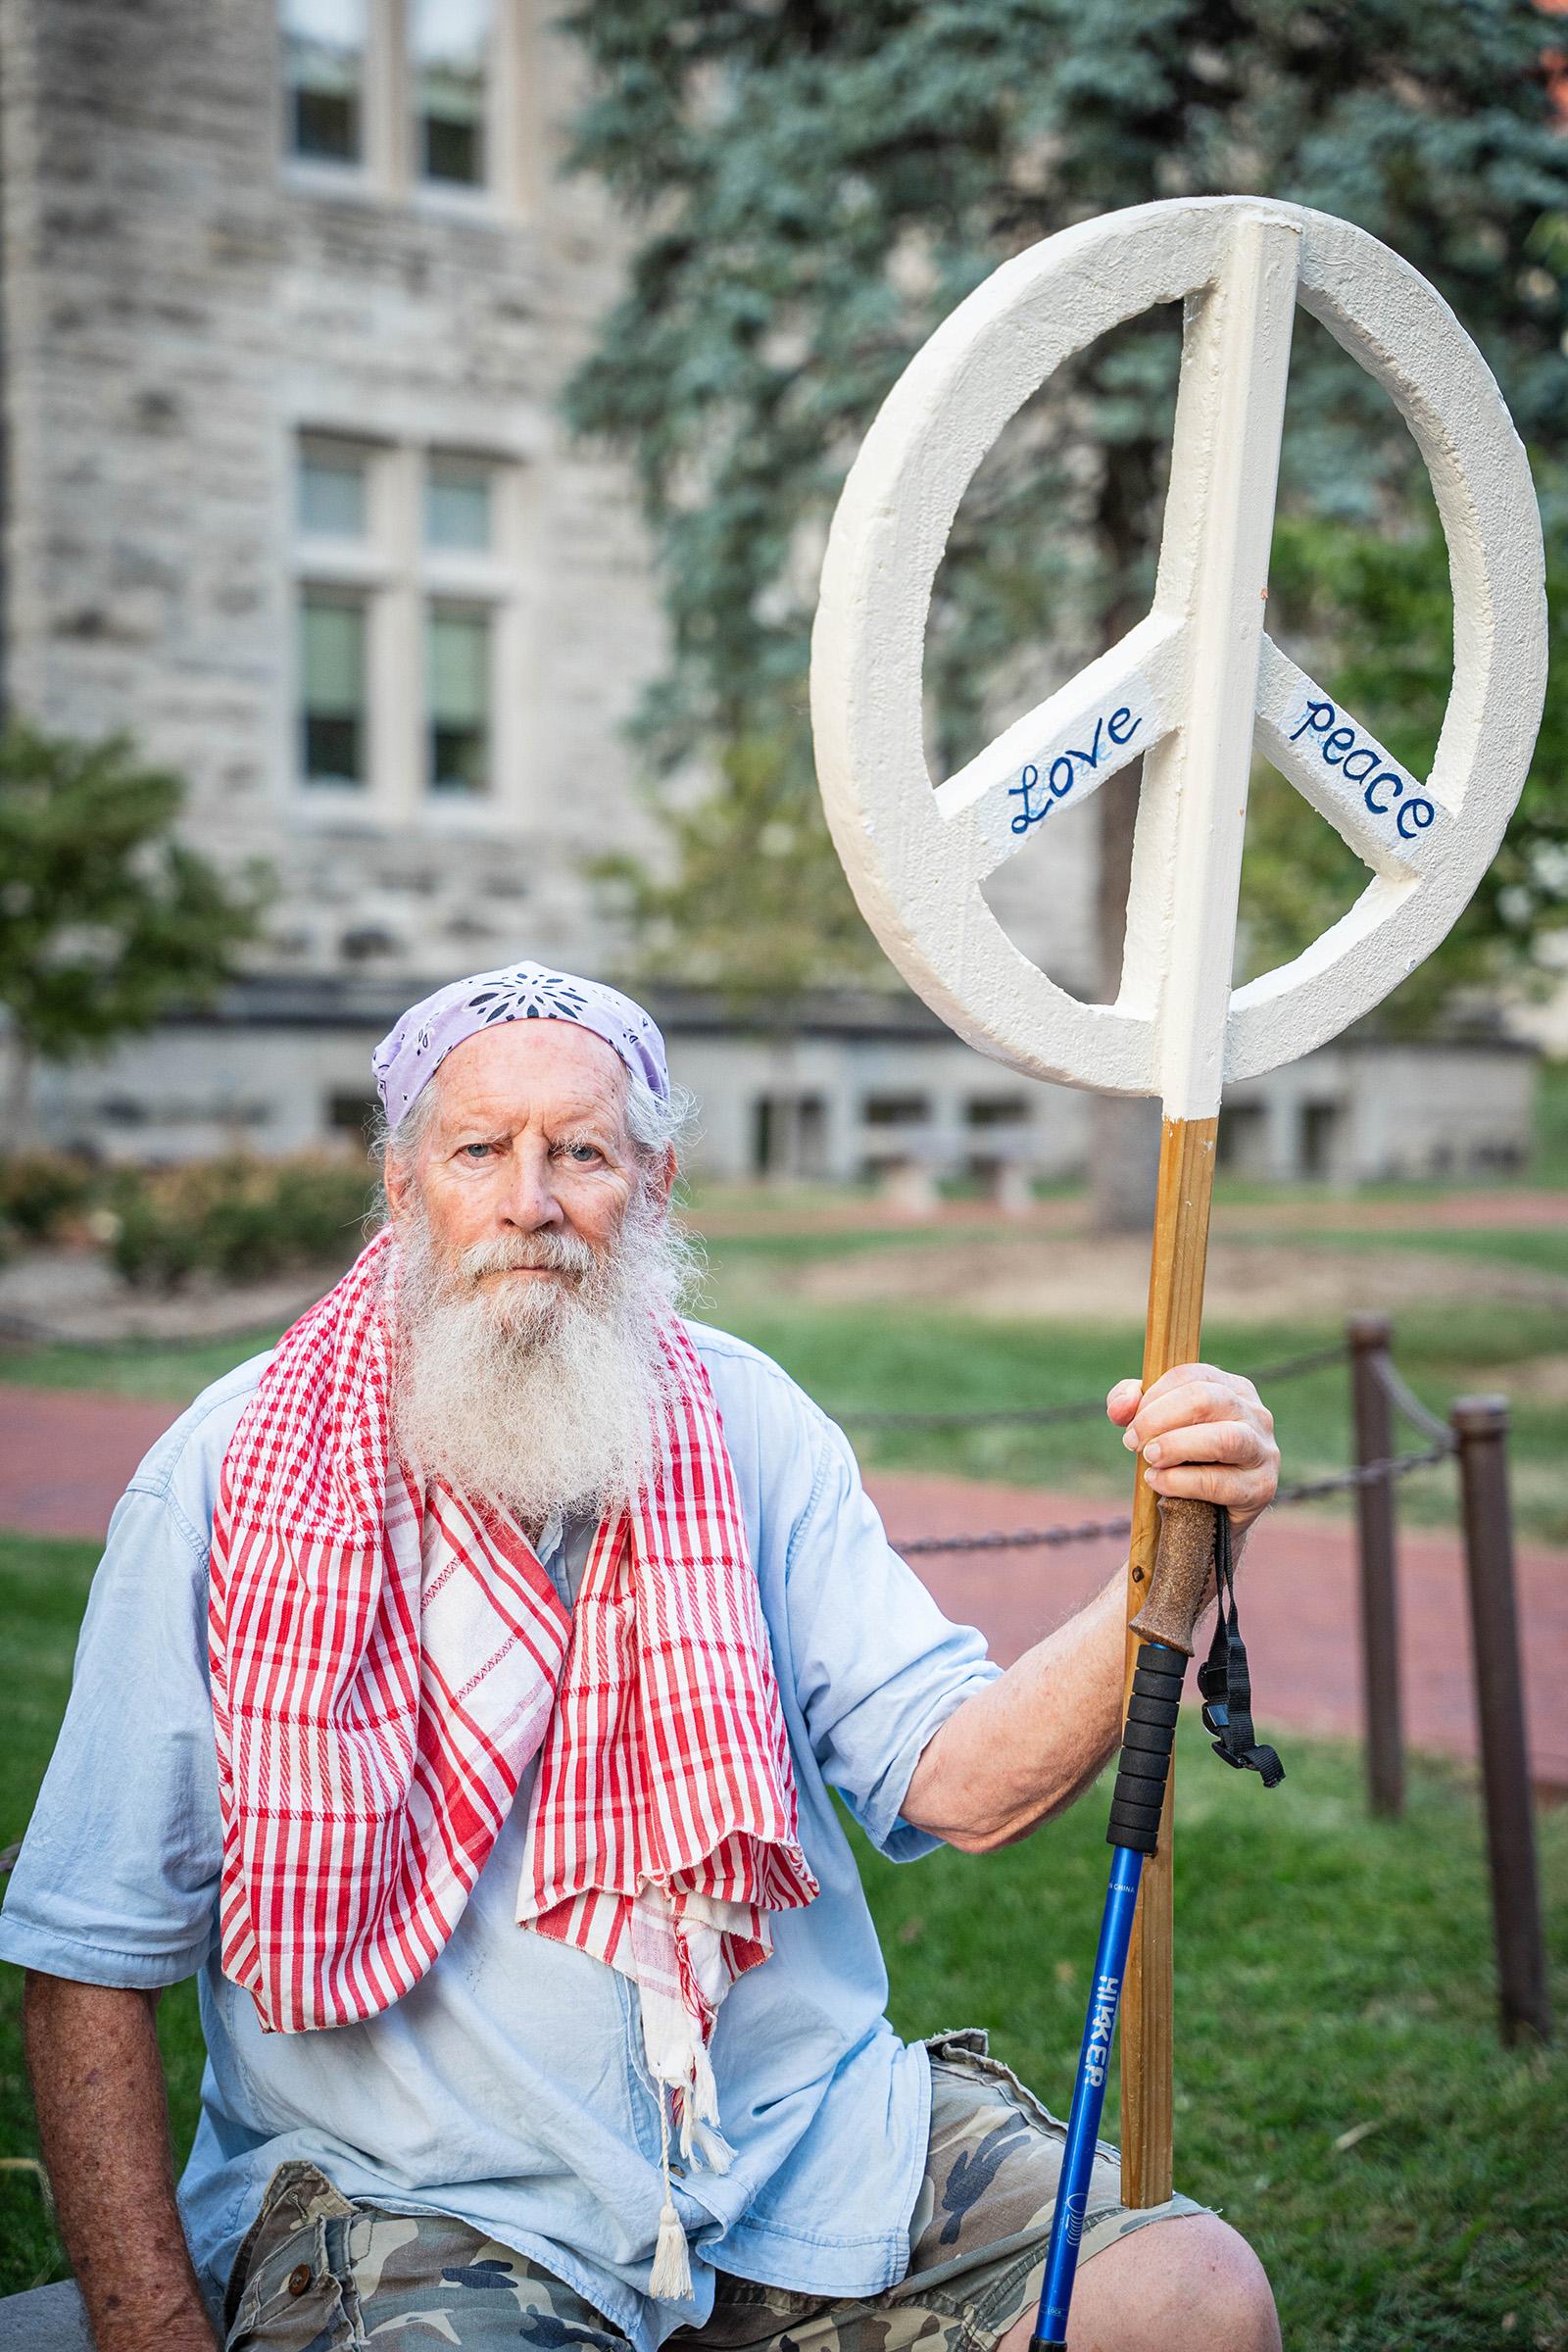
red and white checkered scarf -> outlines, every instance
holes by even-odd
[[[455,1928],[533,1755],[540,1753],[519,1900],[520,1922],[618,1968],[638,1983],[652,2072],[678,2090],[684,2145],[722,2165],[706,2044],[728,1984],[769,1955],[769,1912],[808,1903],[818,1890],[798,1843],[796,1793],[782,1712],[734,1475],[708,1377],[678,1320],[661,1330],[673,1401],[655,1486],[598,1528],[574,1612],[567,1615],[534,1550],[511,1519],[434,1480],[417,1484],[392,1449],[389,1234],[381,1233],[333,1291],[284,1336],[236,1430],[222,1465],[212,1548],[210,1651],[223,1838],[220,1929],[223,1971],[253,1992],[264,2028],[287,2032],[358,2021],[386,2008],[425,1975]]]

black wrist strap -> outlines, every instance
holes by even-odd
[[[1229,1512],[1222,1506],[1215,1511],[1215,1576],[1219,1610],[1209,1653],[1198,1675],[1204,1726],[1213,1736],[1214,1751],[1235,1768],[1257,1770],[1266,1788],[1276,1787],[1285,1777],[1284,1767],[1274,1747],[1256,1742],[1251,1713],[1251,1690],[1246,1649],[1239,1628]]]

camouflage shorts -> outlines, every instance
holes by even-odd
[[[1039,2296],[1064,2131],[1007,2068],[987,2056],[985,2034],[970,2030],[931,2041],[932,2114],[927,2165],[910,2225],[911,2259],[904,2280],[874,2298],[827,2300],[720,2276],[713,2313],[703,2328],[679,2330],[666,2341],[673,2352],[903,2352],[918,2339],[927,2352],[987,2352]],[[276,2174],[235,2267],[229,2293],[227,2352],[350,2352],[384,2334],[483,2352],[532,2339],[539,2352],[625,2352],[625,2339],[602,2315],[542,2268],[452,2218],[395,2213],[349,2201],[312,2165],[292,2162]],[[1203,2210],[1180,2194],[1158,2207],[1134,2212],[1120,2205],[1116,2153],[1102,2143],[1095,2165],[1080,2260],[1148,2223]]]

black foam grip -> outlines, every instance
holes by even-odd
[[[1124,1727],[1123,1746],[1168,1757],[1173,1743],[1173,1729],[1169,1721],[1152,1724],[1131,1717]]]
[[[1113,1801],[1111,1819],[1119,1825],[1157,1835],[1161,1814],[1161,1803],[1135,1804],[1118,1795]]]
[[[1162,1645],[1145,1642],[1138,1653],[1107,1834],[1110,1844],[1149,1855],[1156,1851],[1158,1826],[1179,1714],[1185,1658]]]
[[[1162,1663],[1152,1667],[1136,1666],[1132,1688],[1135,1694],[1167,1697],[1174,1691],[1179,1696],[1184,1677],[1174,1666],[1168,1667]],[[1168,1653],[1184,1666],[1180,1653]],[[1147,1656],[1151,1645],[1146,1644],[1141,1654]]]
[[[1113,1803],[1107,1826],[1106,1839],[1112,1846],[1139,1853],[1147,1857],[1152,1856],[1157,1851],[1158,1836],[1158,1816],[1152,1825],[1133,1819]]]

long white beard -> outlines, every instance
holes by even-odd
[[[412,1205],[391,1267],[395,1320],[395,1423],[400,1451],[412,1467],[511,1511],[534,1537],[556,1512],[597,1515],[633,1499],[657,1474],[670,1379],[658,1340],[658,1327],[676,1307],[692,1267],[691,1247],[659,1207],[644,1199],[633,1201],[613,1247],[599,1252],[575,1236],[547,1232],[481,1243],[443,1263],[421,1203]],[[550,1279],[483,1282],[483,1275],[521,1265],[556,1267]]]

